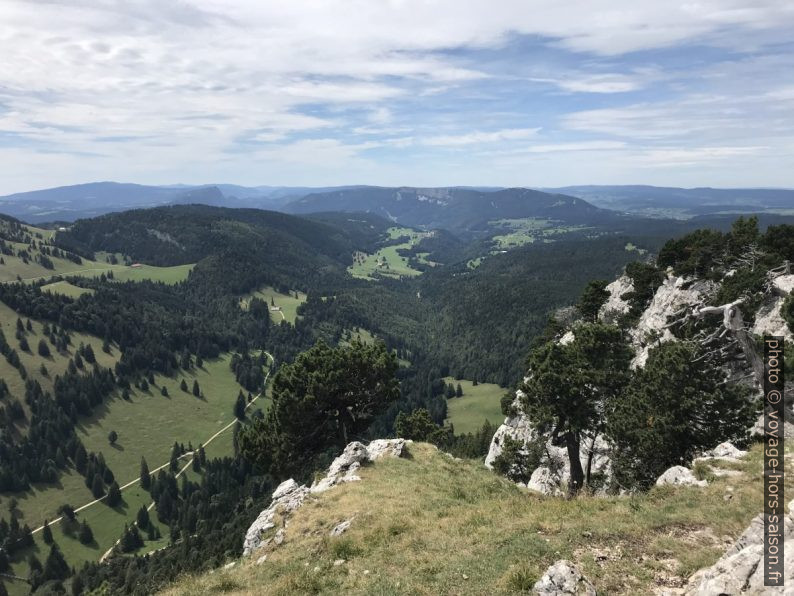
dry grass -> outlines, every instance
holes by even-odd
[[[742,477],[717,478],[706,489],[661,487],[640,496],[606,499],[586,497],[570,500],[542,497],[521,490],[471,461],[455,461],[426,444],[413,444],[409,458],[383,461],[362,471],[363,482],[341,486],[310,500],[289,522],[285,543],[270,553],[262,566],[254,563],[264,550],[230,569],[181,580],[166,592],[171,595],[215,593],[252,594],[509,594],[528,590],[551,562],[564,557],[576,561],[602,594],[650,594],[654,588],[679,586],[696,569],[713,563],[761,509],[760,451],[756,448],[742,465]],[[341,537],[331,538],[328,533],[337,523],[353,517],[352,527]]]

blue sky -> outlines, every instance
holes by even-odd
[[[488,1],[339,0],[278,2],[257,0],[90,0],[51,1],[5,0],[0,5],[0,186],[0,194],[99,179],[156,184],[228,182],[249,185],[330,185],[334,184],[556,186],[576,184],[649,184],[679,186],[794,186],[794,3],[787,1],[612,1],[494,0]]]

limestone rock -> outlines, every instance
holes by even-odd
[[[599,319],[607,323],[612,322],[619,316],[628,313],[630,306],[621,296],[633,290],[633,284],[630,277],[623,275],[608,285],[604,288],[609,292],[609,296],[605,302],[601,307],[598,314]]]
[[[755,335],[761,336],[765,335],[782,336],[788,341],[794,341],[794,335],[792,335],[787,323],[781,315],[781,308],[785,300],[784,296],[774,295],[766,299],[756,314],[754,324],[751,331]]]
[[[777,293],[783,296],[789,295],[794,289],[794,274],[789,274],[776,277],[773,281],[773,290]]]
[[[697,480],[691,470],[683,466],[673,466],[664,472],[656,481],[656,486],[671,485],[695,486],[704,487],[708,484],[705,480]]]
[[[747,455],[747,451],[740,450],[731,443],[727,441],[718,445],[713,449],[704,454],[706,457],[722,459],[739,459]]]
[[[716,286],[712,281],[696,280],[688,280],[682,277],[669,276],[656,291],[650,304],[642,314],[636,326],[631,333],[632,339],[638,354],[632,362],[632,367],[643,367],[647,359],[649,349],[657,342],[671,341],[675,338],[667,327],[668,318],[686,308],[691,308],[699,304],[715,291]]]
[[[596,596],[596,591],[594,587],[569,560],[559,560],[548,568],[540,580],[533,585],[532,593],[548,596]]]
[[[512,407],[515,414],[506,417],[502,425],[498,428],[491,441],[488,454],[485,459],[485,464],[487,468],[492,468],[494,460],[501,454],[505,436],[508,436],[525,444],[535,439],[535,433],[530,423],[521,406],[521,400],[524,394],[521,390],[518,390],[512,403]]]
[[[353,520],[351,518],[340,523],[333,528],[330,533],[330,536],[335,537],[339,536],[348,530],[351,525]]]
[[[274,492],[271,503],[268,508],[262,511],[246,532],[243,548],[243,555],[248,556],[252,552],[265,544],[264,534],[277,526],[277,516],[284,518],[302,505],[310,490],[306,486],[298,485],[292,478],[281,483]]]
[[[752,520],[751,524],[739,538],[713,566],[696,572],[689,580],[684,593],[688,596],[714,596],[722,594],[738,595],[743,594],[791,594],[791,586],[794,582],[794,553],[791,548],[784,549],[784,565],[785,583],[789,590],[787,593],[784,588],[767,587],[763,586],[763,553],[764,515],[760,514]],[[794,523],[791,512],[794,505],[794,500],[789,505],[789,514],[785,517],[784,532],[784,540],[789,543],[794,537]]]

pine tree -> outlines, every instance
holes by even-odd
[[[142,505],[140,509],[138,510],[136,523],[139,528],[144,529],[148,528],[150,523],[150,518],[149,514],[145,505]]]
[[[38,344],[37,350],[39,355],[45,358],[49,357],[51,354],[48,343],[44,338],[41,338]]]
[[[42,538],[45,544],[50,545],[52,544],[54,540],[52,532],[48,522],[49,521],[45,519],[42,532]]]
[[[169,395],[167,388],[164,384],[161,388],[161,395],[165,397],[168,397]]]
[[[104,494],[104,485],[101,477],[99,473],[96,473],[93,478],[91,487],[92,493],[95,499],[101,498]]]
[[[142,457],[140,467],[140,484],[143,489],[148,490],[151,486],[151,478],[149,470],[148,465],[144,457]]]
[[[185,379],[183,378],[180,384],[180,388],[182,391],[187,392],[188,388],[187,384]]]
[[[118,434],[115,430],[111,430],[108,435],[108,440],[111,445],[115,444],[118,438]]]
[[[87,545],[92,543],[94,539],[92,530],[85,519],[81,522],[80,530],[78,536],[79,540],[82,544]]]
[[[194,380],[192,390],[193,395],[197,397],[201,396],[200,395],[200,389],[199,384],[197,380]]]
[[[119,486],[117,482],[113,481],[110,485],[108,491],[107,500],[107,504],[112,507],[116,506],[121,502],[122,498]]]
[[[64,579],[70,575],[71,571],[57,544],[53,543],[50,548],[49,554],[45,562],[43,570],[43,578],[46,580],[60,580]]]
[[[455,391],[456,397],[461,397],[463,396],[463,392],[462,387],[460,383],[458,383]]]
[[[245,418],[246,404],[245,399],[241,391],[237,397],[234,408],[234,414],[238,420],[242,420]]]
[[[72,596],[81,596],[84,590],[84,583],[82,579],[80,573],[74,575],[71,584],[71,592]]]
[[[179,447],[177,443],[175,442],[171,452],[170,463],[170,467],[171,471],[177,471],[178,467],[178,458],[180,454]]]

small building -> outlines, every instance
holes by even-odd
[[[140,263],[133,263],[131,266],[131,268],[141,268],[142,266],[142,264]]]

